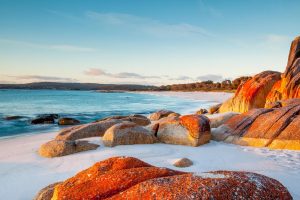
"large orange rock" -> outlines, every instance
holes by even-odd
[[[100,162],[70,178],[55,187],[52,200],[76,200],[83,199],[87,200],[98,199],[122,199],[126,200],[147,199],[166,199],[170,200],[185,199],[214,199],[218,200],[227,199],[284,199],[288,200],[293,199],[288,191],[280,182],[268,177],[254,173],[229,171],[220,171],[200,173],[187,173],[164,168],[155,167],[135,158],[129,157],[115,157]]]
[[[268,94],[266,102],[266,106],[272,102],[280,100],[284,100],[292,98],[300,98],[300,37],[296,37],[298,38],[295,38],[291,45],[290,50],[287,66],[285,71],[282,75],[282,79],[275,84],[272,89],[270,93]]]
[[[300,112],[300,101],[291,99],[286,102],[284,100],[282,104],[283,107],[267,109],[263,108],[259,109],[254,109],[242,114],[233,117],[212,132],[213,135],[213,139],[241,145],[261,147],[267,147],[277,149],[283,149],[300,150],[300,118],[299,120]]]
[[[195,115],[186,115],[178,117],[169,117],[163,118],[153,125],[154,135],[156,135],[159,141],[170,144],[174,144],[194,146],[198,146],[209,142],[211,137],[210,128],[210,122],[208,118],[203,115],[193,114]]]
[[[265,71],[256,75],[251,79],[239,86],[234,96],[230,99],[223,103],[221,107],[219,108],[219,112],[231,112],[229,111],[238,112],[242,112],[240,113],[246,112],[254,108],[263,108],[266,102],[266,98],[273,86],[280,78],[280,73],[272,71]]]

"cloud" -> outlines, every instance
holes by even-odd
[[[205,75],[199,76],[195,79],[202,81],[205,81],[210,80],[215,82],[220,81],[224,79],[221,75],[207,74],[209,75]]]
[[[43,49],[53,50],[69,52],[90,52],[95,51],[95,49],[86,47],[82,47],[66,44],[43,44],[30,42],[15,40],[5,39],[1,39],[0,37],[0,43],[12,45],[15,45],[29,47]]]
[[[26,80],[43,81],[51,81],[68,82],[75,82],[79,81],[77,79],[61,77],[49,76],[30,75],[21,75],[19,76],[10,76],[8,77],[14,78],[20,80]]]
[[[131,30],[144,32],[151,35],[160,36],[168,36],[166,37],[174,36],[178,37],[195,35],[206,36],[211,36],[213,35],[203,28],[199,26],[193,25],[186,23],[169,24],[156,20],[149,18],[137,16],[129,14],[121,13],[104,13],[89,11],[85,14],[88,18],[96,21],[101,24],[105,24],[115,26],[127,28]]]
[[[85,71],[84,70],[84,74],[90,76],[104,76],[114,78],[119,78],[123,79],[127,78],[142,79],[149,78],[154,79],[158,79],[161,77],[157,76],[147,76],[135,73],[129,72],[114,73],[108,73],[101,69],[97,68],[91,68]]]
[[[194,78],[187,76],[178,76],[180,77],[171,78],[168,80],[182,81],[189,80],[193,80]]]

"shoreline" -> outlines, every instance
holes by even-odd
[[[247,171],[259,173],[279,180],[283,185],[287,187],[295,199],[300,198],[300,191],[297,186],[300,180],[300,152],[287,150],[271,150],[264,148],[245,147],[236,145],[213,141],[207,144],[197,147],[174,145],[158,143],[154,144],[132,145],[122,145],[111,148],[103,145],[101,137],[96,137],[84,139],[101,146],[98,149],[74,154],[62,157],[50,158],[44,158],[39,156],[37,152],[40,145],[54,138],[56,133],[51,133],[32,135],[6,140],[0,141],[0,173],[1,171],[0,183],[3,187],[0,188],[0,195],[5,199],[31,199],[42,188],[52,183],[66,179],[87,168],[99,161],[115,156],[131,156],[136,157],[156,166],[178,169],[172,165],[175,160],[182,157],[188,157],[195,163],[190,167],[180,169],[184,171],[197,173],[216,170],[226,170]],[[29,179],[31,184],[24,187]],[[15,193],[16,188],[19,192]]]
[[[291,193],[294,199],[300,199],[300,191],[297,186],[300,180],[300,152],[288,150],[272,150],[264,148],[245,147],[221,142],[211,141],[210,143],[196,147],[166,144],[161,143],[137,145],[122,145],[111,148],[104,146],[101,137],[84,138],[92,143],[100,145],[96,150],[87,151],[61,157],[51,158],[46,158],[39,156],[37,151],[42,144],[52,139],[56,136],[57,132],[48,132],[50,133],[31,134],[21,135],[16,137],[0,140],[0,183],[3,187],[0,188],[0,195],[5,199],[32,199],[40,189],[52,183],[66,179],[87,168],[99,161],[116,156],[132,156],[159,167],[165,167],[179,170],[171,164],[177,159],[184,157],[191,159],[194,163],[191,167],[180,169],[184,171],[198,173],[217,170],[230,170],[256,172],[276,179],[286,186]],[[230,95],[226,94],[222,95],[214,92],[195,92],[184,93],[182,92],[148,92],[145,94],[158,95],[163,95],[182,98],[191,98],[197,101],[202,100],[206,98],[213,102],[221,102]],[[30,180],[30,184],[26,183]],[[192,108],[196,111],[197,108]]]

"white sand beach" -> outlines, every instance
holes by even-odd
[[[260,173],[276,179],[286,186],[295,199],[300,199],[300,190],[299,186],[300,178],[300,151],[274,150],[269,150],[265,148],[260,148],[244,147],[235,145],[212,141],[208,144],[196,147],[162,144],[134,145],[127,145],[112,147],[104,147],[101,138],[95,137],[87,140],[100,145],[98,149],[62,157],[52,158],[44,158],[39,156],[37,152],[40,145],[54,138],[57,133],[44,133],[0,140],[0,193],[1,199],[6,199],[21,200],[32,199],[40,189],[52,183],[63,180],[74,175],[80,171],[89,167],[96,162],[115,156],[131,156],[136,157],[156,166],[165,167],[175,169],[172,164],[176,159],[184,157],[191,159],[195,164],[190,167],[177,169],[192,172],[202,172],[218,170],[228,170],[247,171]],[[156,95],[176,95],[182,97],[201,98],[206,97],[219,103],[233,94],[227,94],[221,95],[218,93],[190,93],[166,92],[160,93],[152,92]]]
[[[57,158],[46,158],[40,157],[37,153],[39,146],[53,138],[56,133],[48,133],[37,135],[27,136],[4,140],[0,141],[0,193],[1,199],[10,199],[17,200],[32,199],[37,192],[42,188],[52,183],[63,180],[74,175],[81,170],[88,168],[96,162],[114,156],[131,156],[136,157],[156,166],[165,167],[175,169],[172,165],[173,161],[179,158],[186,157],[193,161],[194,165],[188,168],[178,168],[176,169],[192,172],[201,172],[217,170],[234,170],[255,172],[269,176],[278,180],[287,187],[295,199],[300,199],[300,191],[299,187],[300,177],[300,152],[293,151],[273,150],[239,146],[211,141],[210,143],[202,146],[196,147],[162,144],[138,145],[126,145],[110,148],[103,145],[101,139],[97,138],[90,138],[89,141],[102,145],[98,149]]]

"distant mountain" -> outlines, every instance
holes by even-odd
[[[51,82],[33,82],[35,83],[19,84],[0,84],[0,89],[44,89],[65,90],[100,90],[109,91],[113,90],[130,91],[143,91],[156,90],[157,88],[156,86],[146,85],[123,84],[108,84],[86,83],[71,83]]]

